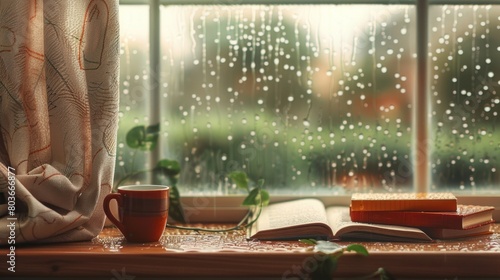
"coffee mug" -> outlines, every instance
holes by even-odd
[[[162,235],[166,225],[167,221],[169,205],[169,187],[160,185],[132,185],[118,187],[117,193],[108,194],[104,199],[103,205],[105,214],[109,219],[123,234],[128,242],[154,242],[159,240]],[[110,210],[110,203],[114,198],[118,205],[119,220],[114,216]]]

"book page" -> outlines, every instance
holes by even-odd
[[[258,231],[265,230],[289,227],[311,223],[321,223],[328,224],[326,213],[322,202],[316,199],[301,199],[299,200],[291,201],[269,205],[262,212],[259,218],[255,229]]]
[[[326,213],[330,227],[331,227],[334,235],[338,237],[338,231],[343,228],[357,224],[355,223],[357,222],[352,222],[350,218],[349,208],[347,207],[335,206],[333,207],[329,207],[326,209]]]
[[[431,241],[432,239],[420,229],[416,228],[391,225],[372,224],[352,222],[350,216],[349,207],[328,207],[326,210],[326,214],[328,218],[329,224],[332,229],[334,235],[338,238],[347,237],[347,236],[351,237],[371,239],[400,241],[406,239],[410,239]]]

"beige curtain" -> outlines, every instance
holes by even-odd
[[[0,213],[0,245],[5,245],[13,233],[8,225],[15,224],[15,243],[30,242],[54,242],[84,240],[89,239],[98,234],[104,223],[102,199],[112,188],[117,127],[119,53],[118,0],[0,0],[0,196],[4,196],[4,204]],[[12,179],[15,179],[15,199],[12,190]],[[6,207],[5,202],[15,205],[15,210]]]

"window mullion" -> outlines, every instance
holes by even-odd
[[[160,63],[160,7],[159,0],[150,0],[150,8],[149,39],[150,71],[149,75],[150,83],[150,107],[149,116],[151,124],[159,124],[161,119],[160,112]],[[158,141],[157,145],[150,155],[150,164],[153,168],[160,159],[161,141]]]
[[[429,191],[430,181],[430,155],[429,150],[430,146],[429,139],[429,113],[428,74],[427,62],[428,52],[428,20],[429,4],[428,0],[417,1],[416,7],[417,41],[417,75],[416,93],[414,99],[414,123],[413,127],[414,131],[413,149],[413,154],[414,190],[418,192],[425,192]]]

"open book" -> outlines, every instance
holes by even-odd
[[[278,203],[269,205],[263,209],[259,218],[249,229],[247,237],[251,239],[272,240],[296,240],[302,238],[329,239],[359,239],[389,241],[433,241],[425,232],[417,228],[399,226],[361,223],[352,222],[350,218],[349,207],[331,207],[325,208],[322,202],[316,199],[306,198],[297,200]]]

